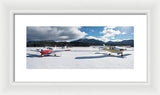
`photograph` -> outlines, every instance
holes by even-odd
[[[15,15],[15,60],[15,81],[18,82],[107,82],[111,83],[118,82],[147,82],[147,52],[147,15],[143,14],[133,14],[135,15],[127,14],[112,15],[104,14],[88,14],[72,15],[68,14],[64,15],[46,14],[31,14],[27,14],[20,15]]]
[[[27,58],[26,67],[28,69],[134,69],[134,26],[26,26],[26,60]]]

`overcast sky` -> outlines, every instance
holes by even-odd
[[[46,40],[63,41],[69,41],[76,40],[82,38],[95,39],[100,40],[106,42],[111,40],[112,41],[118,41],[125,40],[134,39],[134,27],[132,26],[124,26],[126,27],[118,26],[117,27],[111,26],[90,26],[72,27],[64,27],[46,26],[37,26],[33,27],[27,27],[27,41],[39,41]]]

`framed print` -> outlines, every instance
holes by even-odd
[[[147,42],[148,20],[148,12],[134,13],[81,13],[63,13],[65,14],[57,13],[24,13],[12,12],[12,17],[13,23],[12,27],[14,35],[13,39],[15,52],[14,53],[15,57],[15,61],[13,65],[13,81],[16,82],[67,82],[96,82],[119,83],[148,83],[148,74],[147,51]]]

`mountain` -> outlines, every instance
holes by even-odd
[[[38,41],[28,41],[27,43],[27,47],[37,47],[50,46],[54,46],[56,45],[61,47],[64,46],[71,46],[75,47],[73,46],[77,47],[81,46],[86,47],[94,45],[102,46],[103,44],[108,45],[120,46],[124,45],[128,45],[133,47],[134,45],[134,40],[125,40],[117,42],[113,41],[109,41],[105,43],[105,42],[99,40],[93,39],[89,39],[85,38],[83,39],[79,39],[74,41],[68,42],[56,42],[52,40]]]
[[[106,42],[106,45],[129,45],[133,47],[134,45],[134,40],[124,40],[122,41],[116,42],[110,41]]]
[[[85,43],[89,44],[100,45],[105,44],[105,42],[98,40],[94,39],[90,39],[84,38],[85,39],[81,39],[74,41],[71,42]]]

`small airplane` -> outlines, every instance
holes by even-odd
[[[119,48],[117,47],[119,46],[108,46],[102,45],[104,46],[96,46],[92,48],[99,48],[100,51],[101,49],[106,51],[109,52],[108,55],[111,55],[111,53],[117,53],[119,55],[120,53],[122,57],[123,56],[123,52],[127,49]]]
[[[50,47],[49,47],[45,49],[39,49],[41,50],[37,49],[37,52],[38,50],[41,54],[41,57],[44,57],[45,55],[49,55],[53,53],[54,53],[54,56],[58,56],[56,54],[56,52],[68,51],[72,51],[69,49],[63,49],[57,50],[57,46],[55,44],[55,49],[53,49]]]
[[[123,53],[126,49],[119,48],[115,46],[107,46],[109,47],[104,47],[103,50],[110,52],[109,55],[111,55],[111,53],[117,53],[119,55],[120,53],[122,57],[123,55]]]

